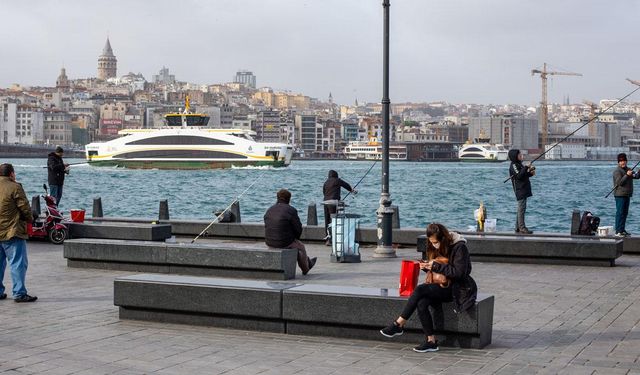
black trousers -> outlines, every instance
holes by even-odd
[[[332,220],[331,219],[331,214],[335,214],[337,211],[337,207],[334,205],[324,205],[324,224],[326,231],[327,235],[331,238],[331,232],[329,226]]]
[[[428,307],[444,302],[450,302],[453,300],[452,289],[451,287],[443,288],[437,284],[427,284],[423,283],[418,285],[410,296],[404,309],[400,316],[407,321],[417,308],[419,317],[424,333],[428,336],[433,335],[434,330],[432,317]]]

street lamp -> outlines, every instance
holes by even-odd
[[[384,23],[383,40],[383,96],[382,100],[383,124],[382,184],[380,201],[380,205],[377,211],[377,247],[374,252],[373,257],[378,258],[389,258],[396,257],[396,253],[392,246],[392,218],[393,212],[389,190],[389,145],[390,137],[389,116],[390,112],[389,85],[389,10],[390,4],[389,0],[383,0]]]

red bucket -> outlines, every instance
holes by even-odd
[[[71,221],[74,222],[78,223],[82,223],[84,222],[85,214],[85,210],[83,209],[71,209],[70,212]]]

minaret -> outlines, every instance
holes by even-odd
[[[112,50],[110,43],[109,38],[107,38],[106,43],[103,49],[102,53],[98,59],[98,63],[97,78],[101,80],[105,80],[116,77],[117,67],[117,60]]]
[[[328,100],[329,104],[333,104],[333,99],[331,91],[329,94]]]
[[[64,67],[63,67],[56,81],[56,88],[61,91],[65,91],[69,89],[70,87],[69,83],[68,78],[66,75],[66,71]]]

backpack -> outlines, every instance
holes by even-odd
[[[595,235],[595,234],[600,223],[600,217],[594,216],[590,211],[585,211],[582,216],[578,232],[579,235]]]

